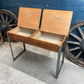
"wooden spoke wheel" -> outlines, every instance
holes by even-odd
[[[6,32],[11,29],[17,26],[17,18],[11,11],[7,10],[0,10],[0,31],[2,31],[2,34],[5,39],[6,35]]]
[[[73,25],[70,30],[68,39],[66,47],[66,52],[67,56],[66,54],[67,58],[68,58],[73,62],[79,65],[80,66],[84,67],[84,21],[80,21],[82,22],[79,22]]]
[[[0,33],[0,45],[3,44],[3,38],[1,32]]]

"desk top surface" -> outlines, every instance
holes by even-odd
[[[44,9],[43,12],[41,26],[41,31],[43,31],[57,34],[64,35],[68,35],[68,33],[72,17],[73,12],[71,11],[56,10],[54,10]],[[41,9],[34,8],[30,8],[20,7],[19,11],[18,24],[19,27],[22,27],[30,29],[38,30],[39,29],[39,25],[41,13]]]
[[[68,11],[56,10],[52,10],[44,9],[42,19],[41,30],[44,31],[57,34],[63,35],[67,35],[68,33],[71,21],[73,12],[72,11]]]
[[[32,29],[38,30],[39,26],[40,17],[41,13],[41,9],[34,8],[30,8],[20,7],[19,10],[18,22],[18,26],[21,27]]]

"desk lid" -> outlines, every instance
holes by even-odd
[[[41,9],[34,8],[30,8],[20,7],[19,10],[18,22],[18,26],[21,27],[28,28],[29,29],[33,29],[37,30],[39,27],[40,17],[41,13]]]
[[[71,21],[73,12],[71,11],[66,11],[56,10],[52,10],[44,9],[43,14],[41,27],[41,31],[43,31],[57,34],[64,35],[68,35],[68,33]]]

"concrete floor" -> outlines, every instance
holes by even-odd
[[[65,58],[65,62],[63,66],[60,74],[58,79],[56,80],[54,76],[55,76],[56,66],[57,53],[50,51],[40,48],[34,46],[26,45],[27,47],[27,51],[22,54],[15,62],[12,61],[12,57],[11,55],[9,46],[7,42],[5,43],[4,44],[0,46],[0,62],[6,64],[15,68],[27,74],[28,75],[29,75],[42,81],[47,83],[48,84],[84,84],[84,68],[78,66],[69,61]],[[23,48],[19,48],[22,46],[22,43],[12,43],[14,51],[15,51],[15,54],[19,53],[22,49]]]
[[[15,68],[12,67],[2,63],[0,63],[0,84],[48,84],[44,82],[42,82],[42,81],[35,78],[20,71],[15,69]]]

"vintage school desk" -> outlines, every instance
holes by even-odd
[[[20,7],[19,12],[18,22],[18,26],[17,27],[13,29],[8,31],[7,34],[8,32],[8,38],[11,51],[13,59],[13,60],[17,59],[20,55],[22,53],[26,50],[25,47],[25,43],[39,47],[43,48],[56,52],[58,52],[57,66],[56,71],[56,78],[58,78],[59,73],[64,62],[65,48],[65,47],[63,48],[63,46],[67,45],[65,44],[64,43],[68,34],[69,29],[72,17],[73,12],[72,11],[68,11],[54,10],[45,9],[43,10],[43,14],[42,14],[41,13],[41,9],[32,8],[28,8]],[[11,41],[9,40],[13,40],[23,42],[23,45],[24,49],[18,56],[14,57],[13,51],[12,48]],[[62,60],[60,65],[60,59],[62,48],[64,49],[63,50],[63,55]],[[41,26],[39,30],[39,22],[41,22]],[[42,22],[41,19],[40,21],[41,16],[42,15]]]

